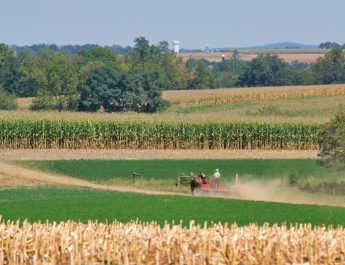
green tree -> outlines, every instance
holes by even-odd
[[[7,92],[0,86],[0,110],[14,110],[18,108],[18,106],[17,101],[15,96],[10,94]]]
[[[339,111],[331,122],[327,123],[324,128],[321,137],[321,148],[320,155],[322,159],[321,163],[327,166],[333,166],[343,168],[345,168],[345,116],[344,107],[341,107]]]
[[[159,48],[161,52],[166,53],[172,53],[172,52],[169,48],[169,43],[166,41],[160,41],[158,45],[158,49]]]
[[[215,82],[217,87],[224,88],[236,87],[238,83],[238,78],[239,76],[232,72],[227,72],[221,72],[217,73]]]
[[[187,61],[187,67],[192,71],[193,77],[189,80],[188,84],[188,88],[191,89],[214,88],[216,87],[215,82],[215,77],[211,70],[211,68],[210,64],[207,60],[203,59],[200,60],[196,59],[191,59]]]
[[[106,66],[94,68],[88,74],[80,89],[79,111],[89,111],[94,112],[99,111],[103,109],[108,112],[120,109],[121,101],[120,96],[121,92],[117,85],[119,80],[120,74],[112,68]]]
[[[183,62],[182,58],[177,58],[175,54],[170,53],[165,55],[162,59],[162,63],[157,65],[162,69],[162,72],[167,79],[167,81],[162,89],[186,89],[188,85],[188,83],[192,76],[192,71],[190,71],[187,67],[185,63]]]
[[[319,46],[320,49],[327,49],[340,48],[341,46],[341,45],[335,42],[334,42],[326,41],[328,42],[321,43]]]
[[[233,87],[237,86],[239,78],[240,75],[245,71],[247,67],[247,63],[245,61],[237,59],[229,59],[218,63],[213,63],[213,72],[215,73],[216,79],[216,86],[224,88],[225,87]]]
[[[7,45],[3,44],[0,44],[0,84],[2,85],[3,89],[9,93],[19,95],[17,96],[22,96],[20,92],[20,84],[21,74],[19,70],[19,61],[12,50],[9,49]]]
[[[306,68],[308,69],[296,70],[292,70],[290,78],[290,81],[292,85],[312,85],[318,82],[316,80],[317,78],[315,74],[311,69],[312,68]]]
[[[84,111],[94,111],[92,112],[103,110],[107,112],[132,111],[139,112],[155,112],[163,110],[166,108],[167,104],[161,97],[161,82],[165,81],[161,78],[162,74],[159,72],[162,70],[155,65],[140,65],[136,69],[132,69],[130,73],[123,73],[115,72],[112,68],[106,67],[102,67],[91,70],[80,90],[81,92],[79,110]]]
[[[74,110],[77,106],[78,93],[77,89],[78,81],[77,69],[74,63],[70,57],[63,53],[56,53],[50,50],[46,49],[39,53],[38,62],[39,66],[31,72],[31,76],[37,84],[38,87],[36,99],[33,101],[32,110],[45,109],[55,109],[59,110],[70,109]]]
[[[42,79],[43,72],[41,69],[41,65],[37,55],[29,54],[20,54],[22,55],[18,55],[22,58],[21,60],[22,62],[19,68],[21,74],[19,95],[21,95],[25,97],[35,97],[37,94],[38,89],[40,85],[40,84],[39,80]]]
[[[335,48],[326,54],[324,58],[320,58],[312,65],[312,69],[315,74],[318,83],[328,84],[337,83],[341,83],[345,82],[345,54],[341,48]]]
[[[136,75],[142,77],[144,81],[148,84],[148,87],[154,87],[155,89],[162,90],[162,88],[165,88],[169,86],[169,81],[164,69],[157,64],[148,62],[143,62],[132,67],[132,68],[129,73],[131,75]]]
[[[159,111],[163,111],[167,106],[167,102],[162,99],[161,96],[160,90],[155,88],[153,83],[146,77],[134,74],[128,75],[122,75],[118,84],[118,86],[122,92],[120,98],[122,103],[120,111],[125,111],[146,112],[150,113]]]
[[[121,64],[119,57],[110,50],[112,49],[100,47],[94,47],[87,51],[80,51],[74,58],[74,60],[79,67],[80,68],[88,64],[96,64],[105,66],[113,68],[116,70],[120,70],[123,66]]]
[[[159,65],[151,63],[143,63],[135,66],[129,73],[129,75],[136,76],[135,80],[140,88],[137,92],[141,93],[142,98],[142,102],[135,111],[152,112],[162,111],[166,109],[169,103],[161,98],[161,93],[163,89],[169,85],[169,81],[165,72]]]
[[[190,81],[195,76],[194,72],[189,69],[186,65],[181,58],[177,58],[175,54],[169,49],[169,43],[166,41],[162,41],[157,45],[151,45],[147,39],[143,37],[139,37],[134,40],[135,45],[131,52],[125,57],[125,61],[129,66],[128,70],[141,68],[145,65],[146,69],[150,64],[150,68],[155,67],[157,73],[159,67],[161,75],[159,78],[161,87],[159,88],[163,90],[168,89],[183,89],[187,88]],[[164,82],[161,81],[164,79]]]
[[[235,74],[238,75],[242,74],[246,69],[247,68],[247,64],[245,61],[236,59],[228,59],[230,60],[225,60],[221,62],[217,63],[213,65],[213,69],[218,72],[230,72]]]
[[[248,68],[243,72],[239,78],[239,86],[274,86],[289,85],[289,71],[288,64],[276,56],[274,55],[261,55],[254,59],[248,64]]]
[[[141,37],[136,38],[134,41],[135,45],[133,50],[138,54],[140,59],[142,60],[150,54],[150,50],[151,48],[149,42],[146,38],[141,36]]]

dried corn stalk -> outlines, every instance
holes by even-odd
[[[345,86],[341,84],[339,85],[325,85],[303,86],[270,87],[259,87],[248,89],[218,89],[196,90],[188,90],[164,91],[163,94],[164,99],[174,102],[178,102],[183,106],[196,106],[205,105],[224,104],[228,103],[248,101],[252,102],[264,100],[273,100],[293,98],[323,96],[328,96],[345,95]]]
[[[258,226],[253,224],[247,226],[239,227],[235,224],[231,225],[213,224],[209,227],[196,225],[192,221],[187,229],[179,225],[171,225],[167,224],[162,227],[154,223],[144,224],[136,222],[132,222],[125,224],[118,222],[107,224],[90,221],[86,224],[70,221],[58,223],[30,223],[25,221],[21,224],[17,222],[0,223],[0,264],[345,264],[345,229],[341,228],[312,227],[311,225],[287,226],[268,225]]]

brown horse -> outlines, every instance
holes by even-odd
[[[194,194],[194,191],[199,188],[200,188],[200,183],[201,185],[202,181],[200,177],[195,177],[193,173],[194,172],[190,172],[189,177],[190,182],[190,186],[192,194]]]

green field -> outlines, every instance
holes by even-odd
[[[144,179],[167,180],[176,181],[178,175],[182,174],[186,175],[191,171],[198,175],[202,171],[208,175],[211,176],[217,167],[222,175],[222,180],[226,182],[232,182],[237,172],[241,179],[269,180],[273,179],[286,177],[291,173],[302,179],[304,179],[312,176],[316,178],[321,179],[344,176],[345,174],[317,165],[316,160],[308,159],[274,159],[270,160],[256,159],[250,160],[86,160],[38,161],[22,162],[24,165],[42,170],[70,176],[96,182],[106,182],[113,179],[131,179],[134,171],[144,175]]]
[[[233,200],[228,199],[175,196],[160,196],[78,189],[64,188],[22,188],[20,189],[0,189],[0,210],[3,220],[22,220],[26,218],[31,221],[44,221],[48,218],[50,222],[71,219],[78,221],[86,222],[90,219],[103,222],[116,219],[123,222],[127,222],[131,220],[150,221],[157,221],[160,225],[166,221],[178,223],[182,220],[184,224],[188,225],[190,220],[194,220],[201,224],[205,222],[235,222],[240,225],[252,223],[262,224],[266,222],[272,223],[310,223],[314,225],[345,225],[345,207],[334,207],[261,202]]]

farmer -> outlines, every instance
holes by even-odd
[[[221,177],[220,173],[218,169],[216,169],[213,175],[213,178],[215,190],[216,189],[220,188],[219,187],[220,181],[220,177]]]

